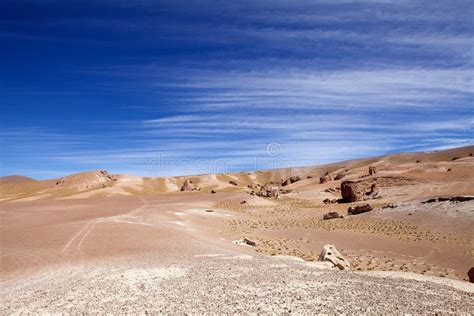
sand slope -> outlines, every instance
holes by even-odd
[[[311,167],[262,171],[247,173],[156,178],[109,174],[102,171],[92,171],[40,182],[20,177],[3,177],[0,182],[1,282],[2,300],[0,308],[2,313],[35,312],[47,313],[68,312],[280,312],[369,312],[380,313],[469,312],[473,310],[473,285],[467,282],[467,272],[474,264],[474,202],[439,201],[424,203],[431,198],[474,195],[474,146],[431,153],[398,154]],[[380,197],[361,202],[326,204],[322,200],[341,198],[340,183],[346,179],[377,182]],[[326,271],[314,262],[325,243],[334,244],[351,263],[353,272]],[[299,176],[301,180],[284,187],[293,191],[276,199],[249,195],[250,186],[284,180],[291,176]],[[375,210],[356,216],[347,216],[347,207],[370,203]],[[342,172],[344,178],[320,184],[319,177],[329,172],[333,176]],[[256,247],[242,247],[232,242],[243,237],[256,241]],[[337,211],[346,218],[324,221],[321,216],[328,211]],[[186,178],[201,190],[189,192],[179,192]],[[369,165],[378,168],[375,175],[368,175]]]

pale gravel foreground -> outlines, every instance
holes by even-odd
[[[219,312],[228,313],[258,312],[275,313],[367,313],[390,314],[408,313],[423,314],[440,312],[445,313],[468,314],[474,312],[474,285],[465,283],[465,291],[445,285],[429,282],[349,272],[324,270],[290,258],[239,256],[219,254],[206,254],[187,259],[181,259],[179,264],[154,264],[150,262],[113,264],[86,263],[78,266],[52,270],[36,277],[26,277],[19,281],[2,283],[0,314],[29,312],[38,313],[78,313],[82,312],[93,313],[185,313]]]

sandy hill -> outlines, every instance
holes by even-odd
[[[37,181],[33,179],[25,176],[16,175],[12,175],[10,176],[6,176],[0,177],[0,184],[14,184],[26,182],[30,182]]]
[[[332,185],[338,185],[343,180],[357,180],[367,176],[369,166],[376,166],[378,176],[398,176],[399,180],[407,183],[416,179],[430,181],[446,181],[472,177],[472,167],[474,146],[432,152],[406,153],[392,154],[384,156],[339,162],[325,165],[279,169],[228,174],[212,174],[191,176],[169,177],[140,177],[125,175],[113,175],[105,171],[97,170],[70,175],[62,178],[40,181],[20,176],[12,176],[2,177],[0,181],[0,200],[7,201],[65,198],[69,197],[76,198],[95,196],[126,195],[142,195],[175,192],[179,192],[186,180],[191,182],[195,192],[208,193],[212,191],[219,192],[239,192],[252,190],[250,188],[268,183],[279,184],[292,177],[299,177],[300,181],[288,185],[287,189],[307,191],[316,188],[320,188],[320,177],[328,174],[332,180],[336,180]]]

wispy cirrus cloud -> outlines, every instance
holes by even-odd
[[[472,51],[474,30],[472,1],[433,2],[429,1],[265,1],[218,4],[214,2],[146,1],[125,2],[88,0],[71,9],[65,1],[51,1],[41,5],[31,0],[6,1],[1,4],[8,10],[0,10],[3,71],[1,98],[9,105],[0,134],[2,145],[2,173],[25,173],[42,177],[58,174],[100,168],[146,175],[198,173],[314,164],[407,150],[425,150],[473,144],[473,107],[474,100]],[[157,158],[166,160],[167,170],[149,167]],[[268,144],[279,144],[279,155],[269,157],[267,150]],[[234,159],[232,165],[216,163],[219,159]]]

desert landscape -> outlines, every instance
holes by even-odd
[[[316,166],[235,173],[172,177],[143,177],[111,174],[106,171],[93,171],[42,181],[20,176],[0,177],[1,247],[1,314],[77,312],[144,313],[187,312],[324,313],[471,313],[474,309],[474,146],[439,151],[393,154]]]

